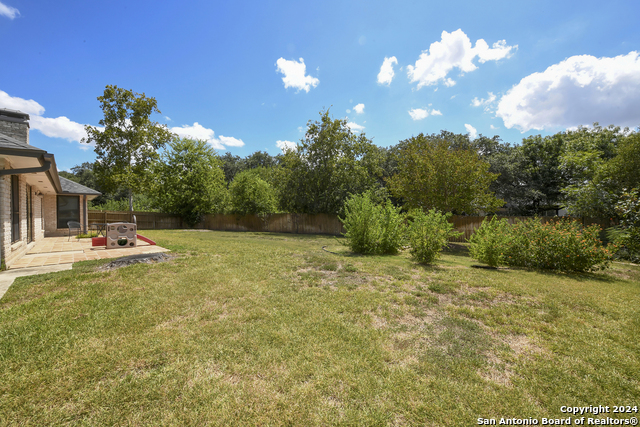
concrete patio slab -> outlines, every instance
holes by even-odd
[[[91,238],[76,239],[72,238],[70,242],[67,237],[49,237],[38,242],[20,259],[12,264],[9,268],[11,270],[34,267],[61,264],[69,264],[81,261],[111,258],[133,255],[162,252],[166,252],[170,250],[156,245],[151,245],[145,241],[138,240],[138,246],[134,248],[125,248],[111,249],[107,250],[104,246],[93,247]]]
[[[48,237],[37,242],[22,258],[11,264],[8,270],[0,273],[0,299],[4,295],[15,279],[24,276],[59,271],[70,270],[75,262],[100,259],[117,258],[126,256],[165,252],[169,252],[169,249],[138,240],[138,247],[128,248],[107,249],[103,246],[94,247],[90,238],[77,239],[73,238],[69,241],[67,237]]]

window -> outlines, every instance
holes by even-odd
[[[79,196],[57,196],[57,229],[67,228],[67,221],[75,221],[80,222]]]
[[[11,175],[11,213],[12,235],[12,243],[20,240],[20,210],[19,183],[19,176],[15,175]]]

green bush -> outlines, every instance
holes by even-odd
[[[470,244],[470,252],[471,256],[479,261],[494,267],[505,264],[505,257],[504,253],[506,244],[508,240],[508,232],[509,225],[506,219],[498,220],[496,216],[492,216],[491,220],[484,220],[478,230],[473,234],[469,240]]]
[[[273,213],[277,211],[275,192],[271,185],[260,177],[258,174],[251,170],[246,170],[236,175],[230,186],[231,206],[231,212],[239,215],[254,214],[263,215]]]
[[[572,272],[583,272],[603,269],[608,267],[612,259],[611,246],[604,247],[599,239],[600,226],[595,225],[585,228],[577,221],[569,219],[562,219],[544,224],[537,218],[531,218],[512,225],[494,223],[490,221],[480,236],[475,239],[476,243],[472,253],[473,257],[490,265],[496,265],[502,262],[508,265],[539,269],[545,269]],[[490,256],[481,250],[483,244],[491,252]],[[500,253],[496,250],[501,247]],[[487,261],[491,260],[494,264]]]
[[[362,194],[349,196],[344,206],[345,217],[340,219],[344,226],[346,231],[344,235],[346,239],[345,243],[354,253],[369,254],[393,254],[397,253],[403,242],[405,230],[404,217],[400,212],[400,208],[395,208],[389,200],[381,204],[375,204],[369,191]]]
[[[617,213],[620,217],[621,221],[619,226],[608,230],[607,237],[614,241],[617,247],[617,251],[616,255],[621,258],[636,262],[640,261],[640,189],[632,189],[634,190],[624,192],[621,196],[615,208]]]
[[[412,219],[408,227],[408,237],[412,258],[419,262],[427,264],[432,262],[439,257],[441,251],[451,237],[456,237],[461,234],[453,230],[454,225],[446,220],[451,214],[444,215],[432,209],[426,213],[418,208],[410,212],[409,215]]]
[[[544,224],[536,217],[523,222],[517,223],[511,228],[511,237],[507,249],[507,260],[510,265],[521,266],[533,268],[557,270],[571,272],[583,272],[603,269],[608,267],[612,259],[611,247],[604,247],[599,239],[600,227],[596,225],[584,227],[577,221],[570,219],[564,219]]]

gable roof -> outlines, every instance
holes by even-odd
[[[62,187],[62,194],[68,194],[91,195],[98,196],[102,194],[102,193],[92,189],[70,180],[61,176],[59,176],[60,183]]]

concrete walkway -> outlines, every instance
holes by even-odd
[[[7,270],[0,273],[0,299],[1,299],[17,277],[35,275],[67,270],[71,270],[73,264],[60,264],[56,265],[51,265],[36,267],[16,269],[14,270]]]

